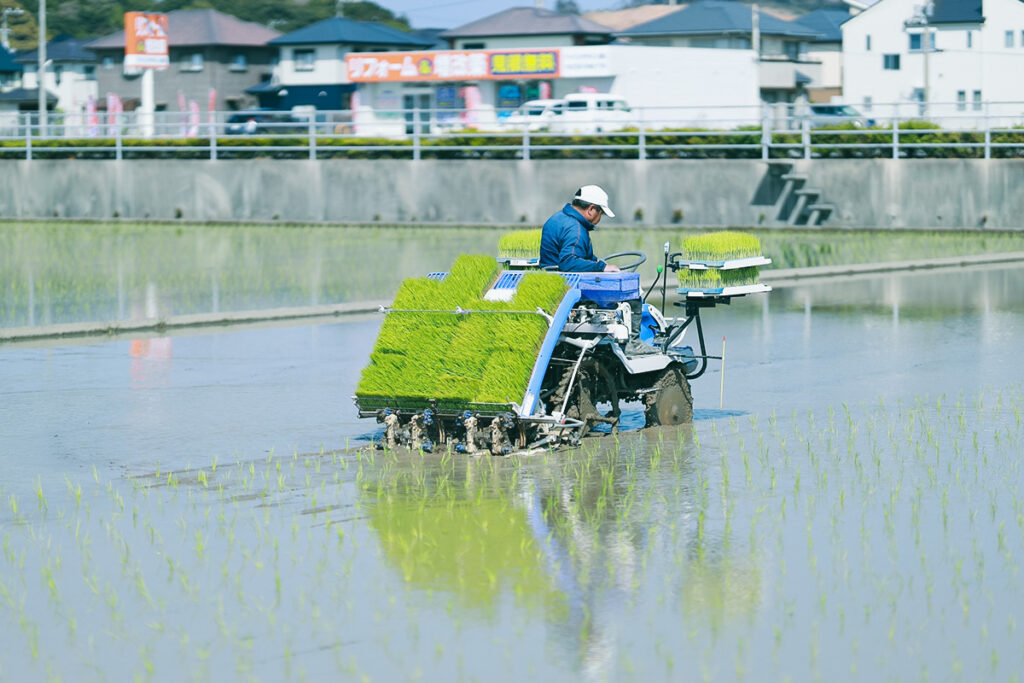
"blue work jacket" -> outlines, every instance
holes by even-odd
[[[585,218],[570,204],[566,204],[561,211],[551,216],[543,225],[540,252],[540,267],[557,265],[559,270],[565,272],[586,272],[603,271],[607,263],[596,259],[589,233],[595,226]]]

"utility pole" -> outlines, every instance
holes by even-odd
[[[759,62],[761,53],[759,19],[759,7],[757,3],[754,3],[751,7],[751,17],[752,27],[751,46],[755,53],[755,59]]]
[[[2,28],[0,28],[0,43],[4,49],[10,50],[10,42],[9,38],[10,30],[8,27],[8,16],[11,15],[17,16],[25,13],[22,8],[11,7],[7,7],[2,10]]]
[[[37,56],[38,115],[40,136],[45,137],[45,130],[47,118],[47,102],[45,86],[46,46],[46,0],[40,0],[38,21],[39,25],[39,34]]]
[[[921,115],[927,115],[927,108],[930,101],[930,71],[929,56],[932,49],[932,36],[930,24],[930,18],[933,12],[933,3],[929,1],[925,4],[916,8],[913,16],[904,22],[905,29],[920,29],[922,42],[921,49],[923,56],[923,68],[922,107]]]

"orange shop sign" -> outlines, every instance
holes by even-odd
[[[159,14],[136,12],[126,12],[124,16],[125,34],[125,66],[137,68],[167,68],[169,64],[168,35],[168,19],[166,14]]]
[[[397,82],[540,78],[552,78],[560,76],[560,51],[556,49],[529,50],[396,52],[372,53],[350,53],[345,57],[348,76],[351,82]]]

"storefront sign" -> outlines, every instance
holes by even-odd
[[[125,66],[129,68],[149,68],[164,69],[169,66],[168,35],[168,19],[166,14],[154,14],[138,12],[126,12],[124,16],[125,36]]]
[[[558,49],[537,50],[399,52],[393,53],[351,53],[346,56],[346,64],[349,80],[353,82],[399,82],[545,78],[558,77],[560,58]]]
[[[561,49],[561,78],[568,78],[606,77],[614,75],[611,69],[609,48],[603,46],[582,46]]]

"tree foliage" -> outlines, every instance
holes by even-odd
[[[16,0],[0,0],[0,9],[11,8],[25,10],[20,14],[9,13],[7,19],[7,25],[10,32],[9,39],[11,48],[15,50],[33,49],[38,43],[38,27],[34,14],[21,3]]]
[[[345,2],[337,0],[47,0],[47,32],[50,37],[65,34],[80,38],[99,37],[121,30],[123,26],[123,15],[126,11],[167,12],[183,9],[212,8],[246,21],[256,22],[286,33],[333,16],[344,16],[355,20],[380,22],[405,30],[410,29],[407,19],[374,2],[363,0]],[[9,17],[9,23],[14,29],[16,20],[27,27],[19,33],[12,32],[12,42],[15,35],[19,36],[19,48],[35,47],[37,36],[27,34],[38,31],[36,20],[40,0],[20,0],[27,13],[19,17]],[[0,6],[18,6],[18,0],[0,0]]]

